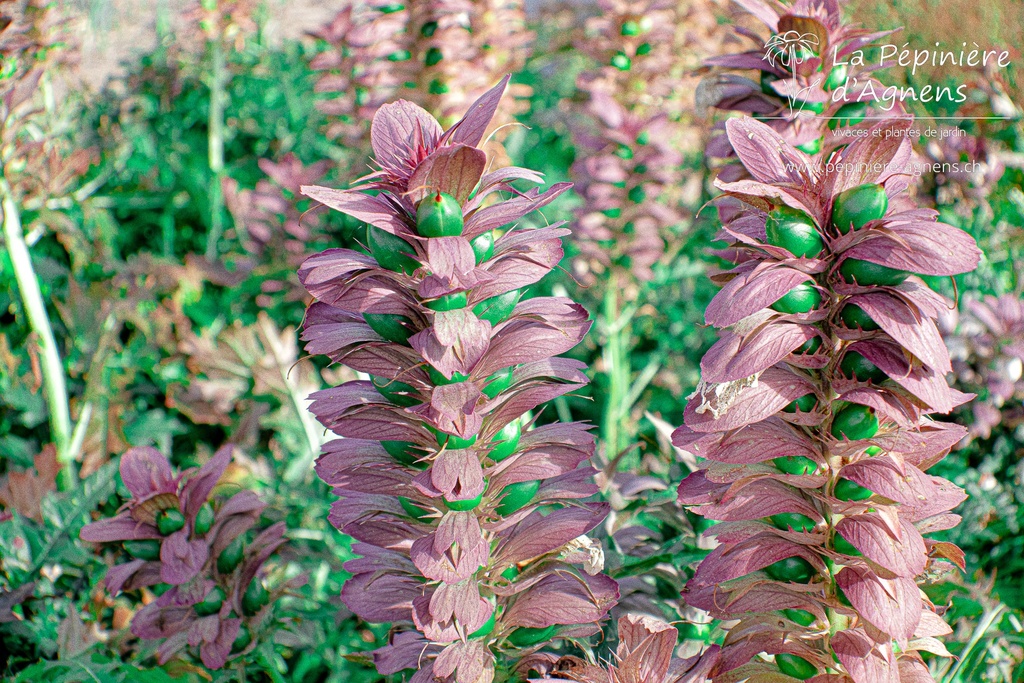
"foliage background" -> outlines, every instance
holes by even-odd
[[[311,206],[295,192],[302,182],[341,186],[364,170],[364,150],[331,136],[311,60],[329,47],[306,34],[327,22],[338,8],[286,3],[253,8],[225,42],[223,79],[186,4],[158,4],[151,33],[137,29],[144,8],[95,1],[64,8],[72,23],[64,39],[83,61],[56,74],[45,120],[68,150],[86,150],[90,160],[61,196],[23,207],[22,218],[67,377],[72,417],[83,424],[77,451],[79,486],[59,485],[38,356],[5,249],[0,256],[0,501],[9,516],[0,526],[0,673],[15,681],[152,681],[209,679],[210,673],[183,661],[156,667],[153,652],[127,634],[126,623],[145,595],[106,596],[100,583],[111,558],[76,540],[81,526],[98,513],[111,514],[128,495],[116,475],[116,458],[129,446],[154,445],[182,468],[205,461],[220,444],[231,441],[245,454],[229,470],[230,481],[258,491],[270,505],[266,522],[286,521],[290,541],[277,559],[280,576],[308,575],[308,583],[279,606],[283,626],[273,641],[262,644],[252,667],[213,674],[223,680],[380,681],[361,653],[384,641],[388,629],[361,623],[339,603],[351,544],[326,521],[331,494],[309,467],[324,437],[304,407],[306,394],[348,377],[303,355],[296,338],[305,303],[293,271],[304,253],[357,242],[357,226]],[[673,492],[686,467],[666,441],[667,427],[680,424],[683,400],[699,381],[698,360],[714,339],[701,322],[714,289],[705,274],[717,265],[708,247],[717,226],[700,206],[712,196],[700,148],[685,155],[679,169],[696,187],[680,204],[682,218],[665,233],[666,253],[637,291],[627,326],[633,375],[625,396],[609,392],[607,320],[600,319],[601,283],[583,286],[571,275],[578,248],[570,243],[563,271],[538,286],[538,291],[568,292],[586,302],[599,324],[574,354],[590,364],[595,380],[583,394],[556,403],[558,417],[602,422],[613,399],[629,437],[626,453],[603,454],[601,484],[615,511],[604,529],[609,539],[631,524],[644,525],[661,546],[639,558],[626,556],[618,542],[608,541],[607,565],[616,579],[645,574],[664,601],[664,617],[681,625],[681,645],[691,650],[722,635],[676,601],[678,586],[703,553],[694,520],[675,505]],[[970,492],[962,525],[947,534],[968,553],[968,574],[934,581],[928,588],[957,630],[947,646],[964,660],[942,672],[944,682],[1024,680],[1024,395],[999,400],[1000,424],[960,447],[936,469]],[[991,295],[1021,299],[1024,246],[1024,144],[1020,122],[1021,74],[1015,67],[1002,74],[973,73],[969,113],[1005,106],[1008,120],[963,125],[985,145],[971,150],[1002,171],[980,179],[923,178],[917,192],[980,242],[987,257],[978,271],[935,286],[963,302]],[[591,6],[574,3],[530,8],[528,57],[513,79],[525,96],[502,146],[513,163],[543,171],[550,183],[574,178],[586,100],[577,76],[601,67],[598,56],[573,48]],[[914,0],[903,3],[858,2],[850,11],[861,21],[884,29],[904,24],[910,43],[956,39],[951,19],[975,4]],[[972,352],[972,327],[949,321],[949,339],[962,341],[961,386],[987,400],[993,373],[1021,376],[1020,365]],[[989,1],[972,10],[980,40],[1009,47],[1016,64],[1022,55],[1007,31],[1022,24],[1019,3]],[[688,103],[676,119],[698,133],[710,129],[714,117]],[[548,220],[570,218],[582,203],[571,194],[544,210]],[[681,57],[691,69],[717,47],[690,38]],[[694,2],[690,10],[721,25],[730,12],[723,4]],[[222,90],[224,131],[212,130],[210,106]],[[1018,322],[996,347],[1024,342],[1024,323]],[[223,144],[223,167],[211,162],[211,137]],[[958,113],[944,104],[918,115]],[[954,417],[970,425],[976,417],[966,408]],[[926,78],[963,79],[963,74],[933,73]],[[914,79],[893,69],[891,81]]]

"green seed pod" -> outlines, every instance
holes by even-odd
[[[416,466],[422,463],[418,463],[420,452],[412,442],[401,441],[381,441],[380,443],[387,453],[400,463],[409,466]]]
[[[793,556],[776,562],[766,567],[764,570],[771,579],[778,581],[785,581],[804,584],[809,583],[816,574],[814,567],[806,560],[798,556]]]
[[[627,20],[621,25],[620,32],[621,36],[636,36],[640,34],[641,30],[639,22],[632,20]]]
[[[812,219],[801,211],[787,206],[782,206],[769,212],[766,222],[766,240],[768,244],[784,248],[798,257],[809,258],[815,258],[823,251],[823,241]]]
[[[637,144],[642,145],[647,145],[650,140],[650,135],[649,131],[645,130],[640,132],[637,136],[635,140]]]
[[[478,639],[487,637],[492,633],[496,625],[497,609],[492,611],[492,612],[487,621],[478,629],[469,634],[469,639]]]
[[[410,51],[403,49],[392,53],[387,56],[388,61],[395,62],[400,62],[409,60],[412,56]]]
[[[133,558],[150,561],[158,560],[160,556],[161,544],[159,541],[152,539],[144,540],[130,540],[122,542],[124,548]]]
[[[877,455],[882,452],[881,448],[877,446],[870,446],[865,449],[865,453],[869,456],[873,456]]]
[[[438,47],[429,47],[425,56],[425,65],[428,67],[434,66],[443,60],[443,53]]]
[[[422,199],[417,208],[417,228],[421,236],[433,238],[447,236],[460,236],[463,228],[463,216],[461,204],[451,195],[441,192],[437,192]]]
[[[211,528],[215,518],[215,514],[211,504],[208,502],[202,505],[197,513],[196,518],[194,523],[193,534],[197,536],[204,536]]]
[[[776,664],[781,672],[786,675],[801,680],[806,680],[818,675],[818,669],[814,665],[803,658],[792,654],[785,653],[775,655]]]
[[[202,602],[198,603],[193,606],[197,615],[202,616],[208,616],[219,612],[226,597],[224,591],[218,586],[216,586],[207,593]]]
[[[232,644],[232,652],[238,652],[247,648],[252,641],[252,635],[250,630],[246,625],[242,624]]]
[[[810,155],[816,154],[820,152],[822,144],[822,139],[820,138],[815,138],[807,142],[796,146],[796,149]]]
[[[832,421],[831,434],[837,439],[848,439],[852,441],[872,438],[877,434],[879,427],[879,421],[872,408],[858,404],[850,404],[837,413]]]
[[[848,66],[845,64],[836,64],[830,71],[823,85],[824,89],[831,91],[845,84],[848,74]]]
[[[820,336],[815,336],[808,340],[794,351],[794,353],[803,355],[804,354],[811,354],[816,353],[819,348],[821,347],[822,341]]]
[[[710,623],[684,623],[679,629],[681,635],[684,640],[690,640],[704,642],[709,642],[712,631],[712,627]]]
[[[770,72],[762,71],[760,75],[760,86],[763,93],[770,96],[779,97],[779,93],[772,86],[773,83],[779,80],[780,77]]]
[[[837,499],[845,501],[857,501],[869,499],[873,494],[871,490],[856,483],[848,479],[839,478],[834,488],[833,494]]]
[[[888,378],[887,374],[861,355],[855,351],[848,351],[845,355],[840,365],[840,370],[844,376],[867,382],[880,383]]]
[[[428,38],[432,37],[435,33],[439,26],[437,21],[427,21],[421,28],[421,35]]]
[[[863,102],[854,102],[842,106],[836,111],[835,116],[828,121],[828,126],[831,131],[841,127],[848,127],[856,125],[863,121],[867,113],[867,103]]]
[[[173,508],[169,508],[161,511],[156,515],[156,524],[157,528],[162,535],[169,535],[182,529],[185,524],[185,519],[184,515],[179,509]]]
[[[642,185],[637,185],[627,192],[627,198],[634,203],[640,204],[646,200],[646,191]]]
[[[435,95],[442,95],[449,92],[449,87],[439,79],[433,79],[428,88],[428,93]]]
[[[422,403],[415,388],[408,384],[394,380],[375,376],[371,376],[371,381],[380,394],[390,402],[395,405],[403,407],[410,407]]]
[[[417,520],[421,520],[430,516],[431,512],[414,503],[409,499],[403,496],[399,496],[398,499],[400,505],[405,512],[411,517]]]
[[[631,67],[631,60],[628,56],[621,52],[619,52],[611,57],[610,64],[621,71],[628,71]]]
[[[634,152],[628,145],[620,144],[615,151],[616,156],[625,160],[631,160],[634,156]],[[616,187],[625,188],[626,184],[625,181],[620,181],[612,184]]]
[[[482,501],[482,494],[479,494],[472,499],[450,500],[445,496],[445,504],[449,509],[457,511],[469,511],[474,509],[479,506]]]
[[[493,327],[508,319],[512,314],[521,296],[521,291],[517,289],[497,296],[486,299],[473,306],[473,312],[477,317],[491,323]]]
[[[536,480],[516,483],[505,487],[503,490],[503,496],[496,510],[501,516],[507,516],[517,512],[531,502],[539,490],[540,482]]]
[[[784,456],[773,459],[773,464],[781,471],[787,474],[802,476],[813,474],[818,470],[818,464],[813,460],[803,456]]]
[[[270,602],[270,595],[262,581],[259,577],[254,577],[243,594],[242,605],[243,612],[247,615],[251,616],[256,614],[265,606]]]
[[[854,329],[860,329],[864,331],[874,331],[881,328],[862,308],[855,304],[846,304],[840,311],[840,319],[847,328]]]
[[[883,218],[888,208],[888,200],[884,187],[879,184],[864,184],[843,191],[836,196],[833,204],[832,221],[841,234],[847,234],[851,229],[858,230],[870,221]]]
[[[245,541],[243,535],[236,538],[226,547],[221,552],[217,559],[217,571],[221,574],[229,574],[235,570],[240,564],[243,558]]]
[[[514,368],[510,366],[495,373],[486,379],[487,383],[482,391],[485,396],[492,399],[510,387],[512,383]]]
[[[892,268],[857,259],[847,259],[840,265],[839,272],[845,282],[865,286],[896,286],[902,283],[910,274],[906,271]]]
[[[550,640],[556,631],[556,626],[552,625],[544,628],[539,628],[519,627],[507,636],[507,641],[515,647],[521,648],[525,648]]]
[[[493,231],[488,231],[479,235],[470,241],[475,257],[476,263],[478,264],[491,258],[494,252],[494,236]]]
[[[363,313],[364,320],[373,331],[388,341],[399,344],[406,345],[413,332],[410,326],[412,322],[405,316],[394,314]]]
[[[807,313],[815,309],[821,304],[822,298],[820,292],[812,285],[805,282],[796,286],[770,306],[773,310],[788,314],[798,314]]]
[[[494,445],[489,454],[490,458],[495,462],[499,462],[512,455],[518,448],[521,435],[521,427],[520,420],[516,419],[506,425],[495,435],[491,441]]]
[[[816,114],[820,114],[824,111],[826,103],[824,102],[813,102],[802,100],[795,98],[790,98],[791,100],[792,109],[796,112],[804,111]]]
[[[400,3],[394,3],[390,4],[383,5],[378,8],[378,11],[383,14],[389,14],[396,13],[405,9],[405,5]]]
[[[421,265],[412,256],[415,252],[413,247],[403,239],[397,236],[371,225],[367,225],[366,241],[370,253],[380,266],[393,272],[402,272],[406,274],[411,274]]]
[[[858,557],[863,554],[851,543],[842,536],[836,533],[833,538],[833,547],[836,552],[849,556]]]
[[[424,302],[424,305],[429,309],[440,312],[444,312],[462,309],[468,307],[468,296],[466,292],[458,292],[447,294],[433,300]]]
[[[786,618],[801,626],[808,627],[817,621],[817,617],[812,613],[808,611],[800,609],[785,609],[781,612]]]
[[[635,53],[638,56],[643,56],[649,54],[653,49],[650,43],[645,42],[637,46]]]
[[[608,209],[602,210],[601,213],[607,217],[615,219],[621,216],[621,207],[614,207]]]
[[[439,447],[455,450],[469,448],[476,444],[477,438],[475,435],[467,438],[464,438],[435,430],[431,430],[435,432],[435,436]]]
[[[809,393],[791,402],[784,407],[783,411],[788,413],[803,412],[808,412],[814,409],[817,404],[817,398],[815,394]]]
[[[437,370],[431,366],[426,366],[426,368],[430,381],[436,386],[452,384],[463,382],[469,379],[469,376],[465,374],[457,372],[453,372],[451,378],[447,378]]]
[[[769,519],[774,526],[782,530],[790,530],[800,532],[808,532],[813,530],[817,525],[816,521],[800,513],[781,513],[769,516]]]

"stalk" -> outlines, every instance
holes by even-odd
[[[602,436],[605,447],[605,456],[608,463],[613,462],[621,452],[619,430],[623,407],[622,402],[624,393],[623,373],[628,384],[628,368],[623,368],[623,327],[619,325],[618,290],[614,283],[605,292],[602,309],[606,338],[603,351],[604,371],[609,382],[602,423]]]
[[[2,195],[4,239],[7,245],[24,307],[32,330],[38,338],[47,405],[52,436],[57,450],[58,461],[62,466],[62,481],[65,487],[72,488],[77,484],[70,449],[72,427],[63,366],[22,229],[19,210],[14,200],[12,189],[6,180],[0,179],[0,191]]]
[[[224,137],[225,59],[222,45],[219,40],[211,40],[209,44],[212,66],[211,82],[210,87],[208,149],[209,168],[213,176],[210,189],[210,202],[211,220],[205,255],[208,260],[216,259],[218,252],[218,244],[223,232],[224,203],[221,183],[224,176]]]

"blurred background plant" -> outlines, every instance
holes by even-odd
[[[684,76],[730,40],[721,24],[739,8],[714,2],[621,4],[488,2],[189,2],[6,0],[0,3],[3,61],[0,70],[0,149],[7,183],[22,231],[24,254],[5,235],[0,266],[0,673],[15,680],[200,680],[204,672],[156,662],[126,628],[142,597],[102,598],[103,559],[74,538],[96,511],[109,516],[130,496],[116,475],[118,459],[130,446],[154,446],[179,469],[202,464],[225,442],[239,451],[224,478],[256,491],[268,506],[259,524],[286,523],[288,543],[276,557],[283,576],[309,575],[308,583],[280,600],[286,626],[246,677],[262,681],[380,681],[367,660],[352,655],[387,643],[388,628],[362,623],[339,602],[351,541],[326,523],[331,495],[310,470],[324,433],[308,420],[306,395],[356,377],[300,355],[296,337],[307,300],[293,273],[303,256],[334,246],[358,247],[362,226],[301,198],[299,184],[337,186],[363,172],[370,112],[388,99],[410,97],[446,121],[507,72],[515,74],[488,154],[546,173],[545,184],[575,179],[581,192],[563,194],[543,214],[587,218],[582,199],[602,190],[624,196],[620,216],[599,219],[622,237],[630,213],[654,219],[664,252],[639,251],[650,273],[621,258],[638,239],[636,231],[613,260],[573,240],[561,268],[531,289],[531,295],[574,294],[599,319],[612,268],[619,276],[617,327],[602,323],[572,354],[594,369],[591,386],[541,414],[538,423],[585,418],[604,427],[606,410],[618,414],[616,460],[603,485],[614,510],[606,526],[606,569],[623,587],[622,613],[646,613],[680,624],[682,657],[695,654],[722,631],[678,602],[678,585],[702,556],[697,520],[677,509],[674,488],[697,463],[667,440],[700,376],[698,362],[714,338],[700,323],[714,290],[704,273],[721,265],[706,249],[717,229],[711,211],[695,212],[711,196],[701,150],[714,122],[694,112],[694,79]],[[923,159],[947,160],[984,155],[985,173],[964,178],[924,177],[917,196],[976,238],[987,256],[975,273],[955,278],[961,302],[1022,296],[1024,149],[1020,124],[1020,48],[1013,43],[1018,4],[993,0],[940,9],[936,0],[888,3],[872,1],[843,6],[847,15],[871,28],[908,27],[900,39],[924,43],[961,40],[959,17],[970,16],[979,39],[1011,49],[1011,69],[970,75],[978,96],[933,114],[975,116],[991,111],[1009,120],[959,124],[972,138],[950,138],[935,152],[917,144]],[[1020,679],[1023,494],[1019,394],[998,405],[984,400],[1008,418],[954,452],[935,471],[971,492],[953,541],[966,550],[970,578],[932,597],[951,604],[949,650],[971,655],[944,682]],[[964,339],[960,390],[978,391],[1008,360],[1004,333],[974,322],[964,302],[946,340]],[[616,110],[629,122],[662,115],[664,135],[643,147],[601,117]],[[648,10],[674,16],[677,31],[648,41],[621,33],[632,13],[640,25]],[[30,316],[13,262],[30,265],[39,290]],[[638,173],[635,166],[650,149],[665,150],[674,165]],[[607,328],[623,335],[610,367]],[[884,82],[909,83],[901,68],[881,72]],[[608,180],[595,156],[627,178]],[[612,637],[595,654],[609,659],[617,644]],[[610,372],[619,373],[617,398],[609,399]],[[970,406],[956,417],[967,426],[976,422]],[[621,49],[630,62],[626,71],[612,63]],[[635,185],[644,187],[643,203],[626,196]],[[674,75],[645,70],[645,57]],[[949,280],[929,284],[952,298]],[[623,140],[635,158],[614,155]]]

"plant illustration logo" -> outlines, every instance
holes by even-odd
[[[790,68],[800,64],[814,54],[819,42],[818,37],[812,33],[802,33],[795,30],[790,30],[785,32],[774,34],[765,44],[764,60],[775,68],[777,60],[780,66]]]

